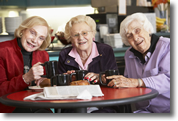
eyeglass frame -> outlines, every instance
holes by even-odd
[[[142,32],[142,28],[134,28],[136,29],[133,29],[131,33],[126,33],[126,36],[127,39],[133,39],[133,35],[136,35],[140,34],[141,30]],[[129,36],[131,35],[131,37],[128,37],[127,35],[130,34]],[[136,32],[136,30],[138,30],[139,29],[139,32]],[[133,31],[134,31],[134,32],[133,33]]]
[[[92,31],[83,31],[79,33],[77,33],[76,34],[69,36],[74,39],[78,39],[80,34],[81,36],[86,37],[88,34],[88,32],[94,32]],[[87,32],[87,35],[82,35],[81,33],[83,32]],[[75,35],[77,34],[77,36]]]

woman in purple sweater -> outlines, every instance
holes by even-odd
[[[122,40],[125,45],[130,45],[131,47],[126,51],[125,56],[125,71],[124,76],[118,75],[107,77],[109,79],[114,79],[107,86],[115,86],[116,88],[123,87],[150,87],[155,89],[160,93],[157,97],[153,99],[141,102],[137,102],[135,105],[137,110],[133,113],[170,113],[170,38],[158,37],[153,34],[153,27],[144,14],[140,13],[136,13],[129,16],[122,21],[120,28],[120,32]]]

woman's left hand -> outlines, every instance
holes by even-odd
[[[89,80],[90,81],[94,81],[92,82],[97,83],[99,80],[99,74],[94,73],[90,72],[91,73],[87,73],[84,78],[85,79]]]
[[[114,88],[127,87],[138,87],[138,80],[136,79],[131,78],[127,78],[121,75],[115,75],[106,77],[108,79],[112,79],[108,84],[107,86],[114,87]]]
[[[40,86],[40,83],[44,81],[42,80],[48,79],[46,78],[41,78],[37,80],[35,80],[36,85],[39,86]]]

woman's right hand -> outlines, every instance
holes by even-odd
[[[122,87],[138,87],[139,85],[138,79],[131,78],[127,78],[122,75],[115,75],[106,77],[108,79],[112,79],[108,84],[107,86],[119,88]],[[142,85],[140,86],[145,87],[144,83],[141,79],[142,83]]]
[[[71,70],[67,71],[67,73],[62,73],[65,74],[70,74],[75,73],[75,70]],[[72,77],[72,79],[70,80],[75,81],[76,79],[76,78],[73,74]]]
[[[41,64],[41,62],[37,62],[39,63],[34,64],[29,71],[25,74],[23,76],[25,82],[28,83],[32,82],[34,80],[38,80],[42,78],[41,75],[45,74],[44,73],[44,71],[43,66],[39,65]]]
[[[68,72],[63,74],[70,74],[75,72],[75,70],[69,70],[71,71],[66,71]]]
[[[101,77],[102,82],[105,83],[106,83],[106,78],[104,73]]]

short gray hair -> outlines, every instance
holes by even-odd
[[[135,13],[133,14],[128,16],[121,22],[120,27],[120,33],[123,43],[128,46],[130,45],[127,39],[126,34],[128,30],[128,27],[130,23],[136,20],[142,25],[143,25],[143,27],[147,32],[152,33],[154,32],[153,26],[152,25],[145,15],[142,13]]]

